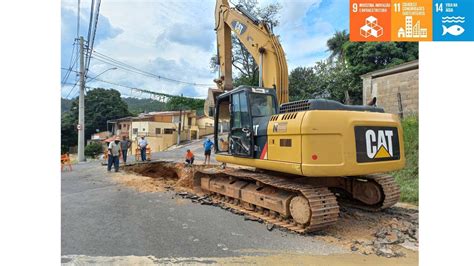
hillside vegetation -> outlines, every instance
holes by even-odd
[[[395,179],[401,187],[401,197],[400,201],[409,203],[418,204],[419,188],[418,168],[419,142],[419,135],[418,131],[419,125],[418,117],[413,116],[403,119],[402,122],[404,137],[404,142],[406,162],[405,168],[394,172]]]

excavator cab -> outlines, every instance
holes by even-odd
[[[215,114],[215,142],[216,152],[223,155],[227,154],[232,156],[254,158],[257,152],[255,149],[255,142],[258,142],[258,133],[260,125],[260,121],[277,113],[278,108],[275,91],[274,89],[257,88],[246,86],[239,86],[238,88],[222,94],[217,98]],[[267,130],[263,126],[260,130]]]

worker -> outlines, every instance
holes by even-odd
[[[208,164],[210,164],[210,160],[211,150],[214,144],[209,138],[206,138],[206,140],[203,144],[204,148],[204,152],[205,158],[204,164],[206,164],[206,160]]]
[[[188,166],[191,166],[193,164],[194,160],[194,154],[189,150],[191,149],[187,149],[186,156],[185,156],[186,158],[185,160],[186,164],[184,165]]]
[[[148,144],[146,140],[145,141],[145,137],[142,136],[140,140],[139,139],[139,144],[141,155],[141,159],[142,161],[146,161],[146,148]]]
[[[117,136],[113,142],[112,140],[109,144],[108,149],[108,164],[107,171],[109,172],[111,171],[112,163],[114,166],[115,172],[118,172],[119,171],[119,167],[120,147],[120,138]]]
[[[122,156],[123,161],[125,165],[126,165],[128,149],[131,147],[131,143],[126,136],[123,136],[123,138],[121,142],[120,141],[120,145]]]

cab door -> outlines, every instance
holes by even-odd
[[[249,157],[253,157],[254,148],[253,137],[252,122],[249,110],[248,92],[244,91],[240,91],[231,95],[231,129],[229,141],[230,141],[230,151],[232,155],[238,156]]]

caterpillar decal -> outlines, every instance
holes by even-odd
[[[355,129],[357,162],[361,163],[379,161],[396,160],[400,159],[400,152],[398,132],[397,127],[374,127],[356,126]]]

